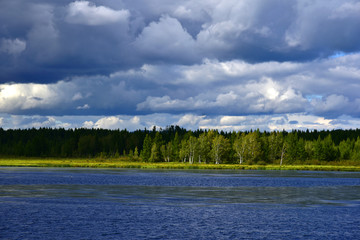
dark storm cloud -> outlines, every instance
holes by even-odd
[[[127,33],[128,29],[128,19],[130,15],[129,11],[125,9],[114,10],[107,7],[95,5],[85,1],[77,2],[65,1],[54,3],[50,1],[10,1],[2,3],[0,12],[2,25],[0,29],[0,35],[2,42],[1,48],[4,49],[4,42],[23,43],[26,47],[16,55],[8,51],[0,51],[1,65],[1,82],[54,82],[75,75],[86,75],[107,74],[117,69],[122,69],[133,64],[132,57],[128,46],[131,42]]]
[[[166,1],[162,0],[152,1],[79,1],[14,0],[1,2],[0,19],[1,23],[0,32],[1,47],[0,56],[1,64],[0,82],[54,82],[70,76],[81,75],[109,74],[116,71],[158,62],[188,65],[201,62],[203,58],[212,58],[220,60],[242,59],[250,62],[279,61],[300,61],[329,56],[336,51],[350,52],[359,51],[360,29],[359,1],[334,0],[325,2],[317,0],[307,1],[286,1],[282,0],[258,1]]]

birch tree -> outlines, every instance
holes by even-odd
[[[165,145],[165,144],[160,147],[162,148],[160,148],[163,159],[166,162],[170,162],[170,160],[172,153],[172,144],[173,143],[169,142]]]
[[[240,134],[242,135],[238,135],[234,141],[233,145],[233,149],[234,149],[239,159],[239,164],[242,164],[244,160],[244,156],[247,144],[246,145],[245,137],[245,133]]]
[[[252,132],[246,135],[245,139],[247,147],[246,148],[244,156],[248,159],[250,163],[255,162],[255,163],[260,160],[261,160],[262,153],[262,149],[261,144],[260,135],[259,131],[254,131],[256,132]]]
[[[190,137],[187,142],[188,152],[189,162],[191,165],[194,161],[195,154],[197,147],[197,140],[194,136],[190,136]]]
[[[198,160],[200,164],[203,160],[203,162],[207,163],[207,162],[211,148],[211,141],[210,143],[209,138],[207,134],[208,133],[203,133],[199,136],[198,141]]]
[[[220,164],[225,154],[229,152],[229,140],[227,139],[222,135],[217,135],[213,140],[212,144],[212,148],[211,150],[213,158],[215,162],[215,164]]]
[[[287,144],[286,146],[286,142],[283,142],[282,146],[281,155],[280,162],[280,166],[282,166],[286,150]]]
[[[189,155],[189,150],[187,140],[183,139],[185,140],[182,140],[180,146],[181,144],[179,151],[179,156],[182,162],[186,162]]]

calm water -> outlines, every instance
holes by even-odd
[[[360,173],[273,171],[226,171],[126,170],[16,168],[0,168],[0,239],[189,239],[360,239]]]

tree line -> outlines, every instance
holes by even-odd
[[[294,130],[290,132],[282,131],[262,132],[258,130],[239,132],[226,132],[214,130],[200,130],[192,131],[176,126],[170,126],[164,129],[140,130],[131,132],[124,130],[86,129],[82,128],[76,129],[53,129],[49,128],[29,129],[13,129],[5,130],[0,127],[0,157],[52,157],[63,158],[86,157],[97,157],[106,158],[126,156],[136,160],[148,162],[179,162],[198,163],[265,164],[278,164],[315,163],[321,161],[360,161],[360,129],[353,130],[309,131]]]

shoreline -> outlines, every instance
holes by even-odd
[[[111,169],[120,168],[156,169],[197,169],[232,170],[288,170],[311,171],[335,171],[360,172],[360,166],[332,165],[281,165],[283,166],[275,165],[268,165],[224,164],[217,164],[193,163],[193,164],[178,162],[165,162],[153,163],[134,161],[108,160],[93,159],[0,159],[0,167],[43,167],[66,168],[107,168]]]

